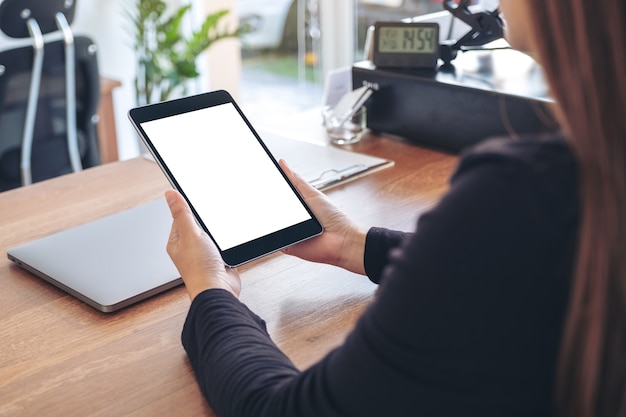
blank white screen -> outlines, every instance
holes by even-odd
[[[196,210],[220,248],[225,250],[307,220],[311,217],[270,159],[231,102],[216,106],[140,124],[166,165]]]

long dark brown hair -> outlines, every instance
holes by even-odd
[[[579,161],[581,208],[580,240],[576,269],[560,353],[557,377],[557,404],[562,415],[570,417],[626,417],[626,2],[622,0],[528,0],[532,20],[533,45],[559,107],[559,117]]]

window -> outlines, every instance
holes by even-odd
[[[367,28],[378,20],[398,20],[443,10],[442,0],[325,0],[234,0],[234,7],[241,24],[249,26],[250,32],[242,39],[242,74],[239,101],[251,120],[268,124],[278,123],[282,118],[320,105],[322,93],[323,74],[330,69],[348,65],[361,59]],[[496,0],[485,0],[491,4],[489,8]]]

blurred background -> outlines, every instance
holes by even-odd
[[[191,10],[183,24],[191,30],[199,25],[207,14],[222,9],[228,9],[230,13],[223,23],[232,27],[247,27],[249,32],[239,38],[220,40],[198,58],[200,75],[190,86],[188,94],[223,88],[231,92],[253,123],[267,125],[278,123],[291,115],[321,105],[325,74],[334,69],[349,67],[355,62],[363,59],[363,45],[367,28],[377,20],[398,20],[444,10],[440,0],[164,0],[170,8],[176,8],[189,3]],[[128,12],[137,6],[137,0],[101,0],[95,1],[77,0],[76,15],[72,26],[75,34],[83,34],[92,38],[98,47],[100,76],[120,81],[121,85],[113,90],[115,120],[120,160],[137,156],[140,150],[136,136],[127,120],[127,111],[135,105],[134,84],[137,57],[133,48],[133,29],[128,20]],[[477,0],[483,7],[496,7],[497,0]],[[4,39],[0,35],[0,48]]]

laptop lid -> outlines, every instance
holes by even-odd
[[[166,247],[171,225],[171,216],[164,198],[151,203],[117,213],[95,221],[62,231],[8,250],[8,259],[102,312],[113,312],[183,283],[180,276],[166,252]]]

